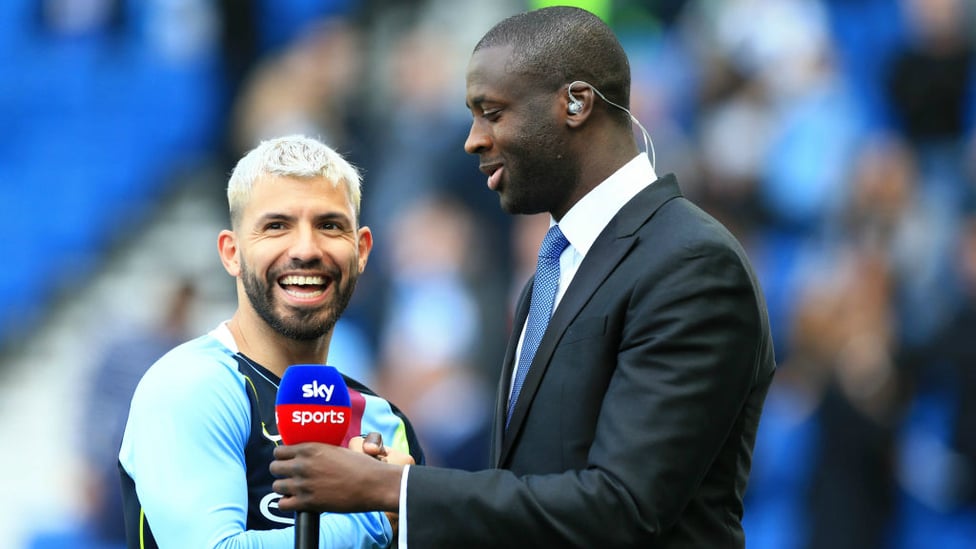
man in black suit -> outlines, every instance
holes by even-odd
[[[628,113],[630,72],[627,56],[611,30],[592,13],[556,6],[505,19],[486,34],[476,47],[467,71],[467,101],[474,120],[464,149],[479,156],[490,188],[499,194],[502,208],[511,213],[550,212],[552,227],[539,256],[551,256],[556,273],[540,327],[533,294],[543,295],[548,283],[528,284],[521,296],[498,390],[491,453],[493,469],[475,472],[381,463],[339,448],[280,447],[272,466],[282,509],[349,511],[400,511],[400,543],[413,548],[452,547],[744,547],[743,502],[760,413],[775,368],[766,308],[757,280],[741,247],[725,228],[682,196],[674,176],[657,177],[647,155],[639,152]],[[567,240],[549,252],[549,242]]]

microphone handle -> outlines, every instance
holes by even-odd
[[[295,527],[295,549],[318,549],[320,518],[320,514],[313,512],[301,511],[296,514]]]

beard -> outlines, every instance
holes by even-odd
[[[532,214],[555,211],[565,207],[577,184],[579,173],[579,158],[571,154],[567,141],[549,121],[526,121],[523,133],[505,147],[505,180],[500,191],[500,203],[503,210],[511,214]]]
[[[328,274],[332,278],[333,298],[322,306],[310,308],[287,306],[287,314],[278,314],[274,296],[274,288],[277,284],[278,270],[270,271],[266,280],[262,280],[254,271],[250,270],[245,261],[241,257],[241,276],[246,295],[255,311],[275,332],[287,338],[300,341],[310,341],[321,337],[331,331],[350,302],[358,277],[358,272],[354,265],[350,265],[349,276],[344,279],[337,268]],[[290,264],[289,269],[311,269],[322,270],[321,261]]]

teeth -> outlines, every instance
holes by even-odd
[[[304,298],[312,298],[320,296],[324,293],[322,290],[316,290],[309,292],[301,292],[289,289],[284,289],[286,293],[295,297]]]
[[[324,284],[324,278],[320,276],[306,276],[290,275],[282,278],[281,283],[285,285],[320,285]]]

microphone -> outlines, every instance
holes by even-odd
[[[346,437],[351,419],[351,404],[348,389],[341,374],[332,366],[312,364],[296,364],[286,368],[277,393],[275,411],[277,427],[283,443],[287,445],[309,442],[317,442],[340,446]],[[297,513],[295,523],[295,549],[318,549],[320,514],[313,512],[302,511]]]

